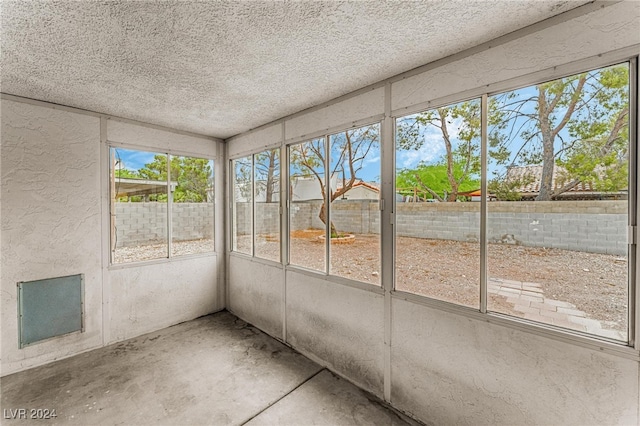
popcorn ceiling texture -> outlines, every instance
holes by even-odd
[[[424,64],[452,54],[581,5],[588,1],[456,1],[389,2],[385,1],[365,2],[328,1],[310,2],[233,1],[207,2],[52,1],[48,2],[2,1],[2,92],[85,109],[222,138],[226,138]]]

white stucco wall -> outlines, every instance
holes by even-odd
[[[491,85],[566,64],[640,43],[640,31],[638,31],[638,17],[640,13],[640,2],[622,2],[586,15],[516,39],[498,46],[398,81],[392,85],[392,110],[401,113],[401,109],[444,98],[453,94],[476,90],[480,93],[493,90]]]
[[[72,113],[49,108],[1,100],[1,165],[2,177],[1,220],[2,232],[1,301],[2,375],[102,345],[101,234],[100,168],[100,118]],[[17,282],[48,278],[85,273],[85,332],[69,335],[20,349],[18,343]]]
[[[109,271],[110,287],[110,327],[111,341],[120,341],[166,327],[213,312],[217,304],[216,273],[215,255],[203,257],[181,259],[173,257],[172,261],[149,266],[131,266],[126,268]]]
[[[228,309],[240,316],[248,322],[258,327],[272,336],[283,341],[283,322],[282,309],[284,298],[283,269],[277,265],[270,265],[258,262],[248,262],[237,256],[232,256],[229,260],[228,274],[229,278],[229,294]]]
[[[231,253],[233,268],[229,275],[230,308],[242,317],[250,313],[260,328],[264,318],[281,316],[287,342],[297,349],[372,392],[386,398],[392,405],[428,424],[620,424],[637,425],[640,421],[640,367],[638,351],[631,348],[615,348],[584,338],[559,334],[498,318],[489,320],[487,315],[470,314],[461,308],[426,302],[391,291],[372,290],[334,278],[285,266],[285,274],[269,275],[258,287],[248,276],[256,272],[250,265],[259,261]],[[509,85],[528,84],[568,72],[577,72],[613,57],[623,60],[640,52],[640,2],[622,2],[549,26],[543,25],[495,45],[391,80],[390,98],[379,87],[284,119],[285,142],[296,142],[309,135],[316,136],[326,129],[334,130],[384,111],[384,103],[396,116],[428,107],[430,102],[458,101]],[[284,291],[284,306],[254,303],[248,294],[265,292]],[[391,241],[387,240],[382,249],[383,260],[392,257]],[[387,139],[382,141],[382,153],[393,151],[393,142]]]
[[[280,144],[283,139],[283,127],[281,123],[274,123],[245,134],[238,138],[232,138],[226,142],[229,150],[227,154],[229,158],[236,158],[245,155],[262,151]]]
[[[384,113],[384,88],[377,88],[375,89],[367,90],[355,97],[350,97],[330,105],[319,107],[303,113],[290,119],[285,120],[285,139],[288,140],[305,137],[316,134],[322,131],[328,131],[336,126],[349,126],[351,123],[370,118]]]
[[[383,394],[384,359],[384,296],[376,292],[353,288],[295,271],[287,271],[286,280],[286,318],[287,340],[292,346],[368,391],[382,398]]]
[[[186,259],[175,258],[168,262],[149,265],[132,265],[111,269],[107,259],[108,217],[107,176],[101,176],[108,163],[107,149],[101,143],[101,117],[97,114],[88,114],[39,102],[29,103],[9,97],[1,100],[1,254],[2,258],[1,281],[1,374],[5,375],[72,355],[203,315],[222,308],[224,295],[218,284],[218,256],[210,255]],[[59,337],[19,349],[17,314],[17,282],[70,275],[84,273],[84,332]],[[215,157],[219,146],[215,141],[139,125],[108,120],[107,137],[119,142],[160,149],[172,149]]]
[[[396,299],[392,307],[393,313],[391,383],[391,404],[434,425],[598,425],[637,425],[638,395],[638,362],[492,324]]]

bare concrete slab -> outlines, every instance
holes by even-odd
[[[5,377],[1,382],[3,415],[5,409],[55,409],[57,416],[52,424],[240,424],[289,392],[321,369],[318,365],[227,312],[205,317],[48,365]],[[27,424],[32,422],[15,420],[16,424]],[[3,423],[10,424],[15,422],[3,418]],[[43,424],[39,419],[32,423]]]
[[[327,370],[322,370],[294,391],[260,414],[246,424],[248,426],[275,425],[298,425],[302,424],[315,425],[416,425],[418,424],[382,405],[368,394],[350,383],[338,377]]]
[[[47,365],[4,377],[1,382],[2,425],[52,424],[71,425],[205,425],[239,425],[251,420],[253,424],[400,424],[394,414],[386,408],[367,399],[366,394],[346,381],[338,378],[295,351],[227,312],[221,312]],[[40,419],[47,411],[55,410],[56,418]]]

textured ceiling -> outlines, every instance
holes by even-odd
[[[3,1],[1,5],[2,92],[223,138],[228,137],[443,57],[447,56],[586,3],[588,1],[471,1],[467,0],[394,2],[320,1],[316,2],[226,1],[191,2],[187,1],[143,2],[135,1]]]

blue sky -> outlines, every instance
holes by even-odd
[[[115,152],[116,162],[121,161],[115,168],[122,168],[133,171],[143,168],[147,163],[151,163],[157,153],[144,152],[144,151],[129,150],[122,148],[114,148]]]

